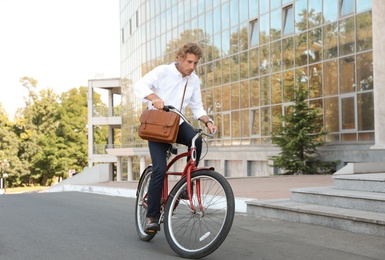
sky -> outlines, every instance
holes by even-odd
[[[38,90],[52,88],[58,94],[83,86],[88,86],[88,80],[98,78],[120,77],[120,45],[119,0],[0,0],[0,101],[3,107],[9,115],[10,119],[13,120],[16,109],[25,106],[24,98],[27,94],[27,90],[21,84],[19,80],[25,76],[33,78],[38,81]]]

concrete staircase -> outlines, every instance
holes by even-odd
[[[360,233],[381,236],[385,237],[385,173],[374,173],[370,174],[337,175],[333,176],[334,187],[319,187],[292,189],[291,199],[285,199],[261,201],[251,201],[247,202],[247,212],[257,217],[263,217],[279,219],[288,221],[312,224],[318,225]]]

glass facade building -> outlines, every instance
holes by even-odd
[[[162,1],[148,0],[120,0],[122,104],[123,117],[122,132],[122,144],[131,147],[137,147],[144,144],[136,135],[138,116],[143,108],[141,101],[135,98],[132,85],[146,73],[159,64],[170,63],[175,60],[176,49],[184,42],[198,42],[205,52],[196,71],[200,78],[204,106],[209,116],[213,118],[220,130],[216,138],[209,140],[214,155],[206,158],[207,164],[214,164],[229,176],[254,176],[271,174],[273,170],[269,167],[268,157],[277,153],[277,148],[271,145],[270,136],[281,122],[279,118],[293,102],[293,87],[301,86],[309,90],[308,104],[322,110],[326,145],[320,150],[323,159],[341,160],[338,169],[348,162],[377,160],[380,155],[367,155],[370,148],[375,142],[375,122],[372,14],[373,4],[371,0],[186,0],[166,0]],[[353,151],[351,155],[347,154],[347,150]]]

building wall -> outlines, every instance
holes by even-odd
[[[135,99],[132,89],[132,84],[155,66],[175,61],[175,52],[181,43],[189,41],[199,42],[205,53],[196,72],[201,78],[202,97],[208,114],[214,119],[220,130],[216,138],[209,141],[219,159],[210,159],[211,163],[217,165],[226,176],[254,176],[263,170],[267,176],[274,171],[269,165],[268,158],[261,148],[277,152],[270,144],[270,134],[280,122],[278,118],[285,113],[285,107],[291,104],[293,97],[292,87],[303,86],[310,89],[309,105],[319,107],[323,114],[323,126],[328,133],[325,139],[330,148],[321,150],[323,158],[340,159],[339,168],[346,162],[375,160],[382,151],[368,151],[375,141],[375,120],[373,66],[372,1],[362,0],[337,1],[333,0],[278,0],[270,1],[244,0],[150,1],[120,0],[122,38],[121,43],[121,56],[122,88],[122,106],[127,113],[123,115],[122,142],[129,146],[139,146],[144,144],[136,135],[137,118],[142,108],[142,101]],[[236,157],[234,153],[249,149],[248,159]],[[350,155],[339,148],[347,145],[355,150]],[[385,6],[385,2],[375,0],[373,5]]]

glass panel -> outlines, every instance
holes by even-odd
[[[282,47],[283,53],[282,58],[283,56],[284,69],[290,69],[294,67],[294,50],[293,37],[288,37],[290,38],[283,39],[282,42]]]
[[[249,72],[248,57],[248,53],[247,51],[240,53],[240,78],[243,79],[248,79],[249,77]]]
[[[221,19],[222,30],[228,29],[230,25],[230,19],[229,21],[230,15],[229,4],[228,2],[223,4],[222,5],[222,21]]]
[[[308,24],[309,28],[317,27],[317,26],[321,25],[322,19],[322,0],[311,0],[310,2],[309,0],[309,5]]]
[[[298,0],[295,5],[295,32],[298,33],[307,30],[307,19],[308,21],[307,14],[307,0]]]
[[[260,106],[259,101],[260,101],[259,86],[259,79],[253,79],[251,80],[250,81],[250,107],[255,107]]]
[[[269,76],[265,76],[260,78],[260,87],[261,101],[261,105],[270,105],[271,103],[271,97],[270,82],[270,78]]]
[[[332,22],[336,21],[338,17],[338,1],[334,0],[324,0],[323,8],[323,12],[324,20],[325,23]]]
[[[213,22],[214,28],[214,32],[213,32],[214,34],[218,33],[221,29],[221,11],[220,7],[217,6],[214,10]]]
[[[249,51],[250,65],[250,77],[254,77],[259,75],[259,66],[258,49],[256,48]]]
[[[248,0],[237,0],[239,1],[234,1],[238,3],[239,5],[239,14],[240,22],[243,22],[248,20],[249,18],[249,13]],[[215,2],[220,2],[216,0]],[[233,1],[235,0],[231,0]]]
[[[271,44],[271,55],[272,69],[273,72],[281,71],[282,69],[282,60],[281,41],[277,41]]]
[[[256,46],[259,44],[259,31],[258,24],[259,26],[258,20],[255,20],[251,22],[250,29],[251,33],[250,34],[250,45],[251,47]]]
[[[238,27],[233,27],[230,31],[230,54],[233,54],[240,51],[239,46],[239,44],[245,44],[248,45],[248,42],[247,29],[244,35],[241,36],[243,36],[242,41],[242,43],[239,40],[240,32],[238,29]],[[245,43],[243,42],[244,40],[245,42]]]
[[[221,112],[222,110],[222,89],[221,87],[217,87],[215,88],[214,89],[214,112]]]
[[[373,142],[375,140],[374,133],[372,132],[367,132],[363,133],[358,133],[358,141],[371,141]]]
[[[283,10],[284,14],[284,24],[283,35],[293,34],[292,33],[294,32],[294,19],[293,8],[291,5]]]
[[[270,19],[271,20],[270,25],[270,33],[271,41],[282,38],[281,37],[281,24],[282,22],[281,17],[281,13],[282,13],[281,9],[274,10],[276,11],[271,12]]]
[[[230,114],[223,114],[223,129],[222,127],[223,136],[224,138],[228,137],[228,139],[231,135],[231,123]]]
[[[325,98],[324,101],[324,113],[325,131],[328,132],[338,132],[339,130],[339,109],[338,100],[337,96],[332,98]]]
[[[264,136],[270,136],[271,132],[270,121],[271,121],[270,114],[270,107],[263,107],[265,108],[261,108],[261,135]]]
[[[368,13],[361,14],[356,16],[357,30],[356,40],[357,42],[357,52],[372,49],[372,12],[366,12]]]
[[[269,11],[269,2],[271,1],[260,1],[260,14],[263,14]],[[259,1],[251,0],[250,1],[250,3],[254,2],[258,2]]]
[[[339,79],[340,81],[340,93],[347,93],[356,91],[355,85],[356,86],[354,77],[355,75],[355,62],[354,56],[348,56],[350,57],[341,58],[340,61]]]
[[[369,53],[365,53],[363,54],[357,55],[357,79],[358,87],[357,91],[362,91],[369,90],[373,89],[373,54],[374,53],[370,52]]]
[[[213,90],[211,89],[207,90],[206,91],[206,97],[207,113],[210,114],[214,112],[214,108],[213,101],[214,97],[213,96]]]
[[[230,58],[226,58],[222,59],[222,84],[226,84],[230,82]]]
[[[347,98],[341,98],[341,108],[342,112],[341,115],[342,125],[342,130],[348,130],[355,129],[355,98],[353,97],[349,97]]]
[[[309,59],[309,63],[312,63],[322,61],[322,49],[323,45],[322,40],[322,28],[319,28],[309,31],[308,36],[308,44],[309,48],[308,53]]]
[[[272,92],[272,104],[275,104],[282,103],[282,82],[281,73],[276,73],[278,74],[274,74],[271,76]]]
[[[308,51],[309,53],[307,46],[307,32],[305,32],[295,36],[295,66],[299,67],[297,66],[307,65],[308,61]]]
[[[239,55],[237,54],[235,55],[230,57],[230,63],[231,81],[233,82],[239,80]]]
[[[279,130],[282,125],[282,107],[280,106],[273,106],[272,109],[272,130],[273,134],[279,134]]]
[[[224,56],[229,54],[230,50],[230,32],[229,30],[226,30],[222,31],[222,53]]]
[[[222,60],[217,60],[215,63],[214,80],[214,87],[215,85],[219,85],[221,84],[222,74]],[[223,60],[224,62],[225,60],[225,59]]]
[[[241,137],[250,137],[250,120],[249,116],[250,114],[249,110],[245,110],[241,111]]]
[[[350,17],[350,18],[340,21],[339,26],[339,46],[340,56],[350,54],[354,52],[355,52],[355,40],[354,21],[354,17]]]
[[[259,38],[260,44],[266,43],[269,42],[270,29],[269,22],[269,14],[264,14],[266,15],[261,16],[259,21],[260,23],[260,34]]]
[[[230,3],[230,26],[232,27],[239,24],[239,4],[238,0],[231,0]]]
[[[231,108],[232,110],[239,109],[240,107],[240,96],[239,83],[236,83],[231,85]]]
[[[290,102],[294,100],[294,78],[294,70],[289,70],[291,71],[285,71],[284,74],[283,84],[284,88],[284,101],[286,102]]]
[[[206,69],[207,75],[207,86],[208,88],[213,86],[214,74],[215,70],[214,63],[212,62],[208,64],[207,65]]]
[[[363,11],[371,10],[372,8],[372,0],[356,0],[357,9],[356,13],[365,12]]]
[[[310,81],[309,80],[310,86],[310,97],[312,98],[321,97],[322,95],[322,64],[317,64],[309,67],[309,71]]]
[[[270,68],[270,57],[269,52],[270,50],[269,45],[264,45],[264,46],[260,48],[260,54],[259,52],[260,62],[260,73],[261,75],[269,73],[271,71]]]
[[[303,67],[296,70],[296,77],[295,86],[300,86],[308,90],[308,86],[309,80],[308,74],[307,67]]]
[[[343,16],[350,14],[354,12],[354,8],[355,0],[341,0],[341,8],[340,15]]]
[[[323,42],[324,58],[325,60],[338,57],[337,56],[338,50],[337,46],[338,38],[338,30],[337,23],[335,23],[324,26],[323,34],[324,36]]]
[[[249,96],[250,98],[249,86],[248,81],[242,81],[240,84],[240,90],[241,108],[249,108]]]
[[[222,90],[223,92],[223,111],[230,111],[231,109],[230,105],[231,105],[230,99],[231,97],[230,89],[231,91],[230,85],[225,85]]]
[[[212,11],[208,11],[205,15],[206,15],[206,33],[210,35],[214,34],[213,33],[213,15]]]
[[[252,122],[252,135],[260,135],[260,110],[258,109],[251,111]]]
[[[250,17],[249,18],[251,19],[258,16],[259,14],[258,5],[258,1],[254,0],[249,0],[249,11],[250,9],[249,13]]]
[[[232,112],[231,113],[231,122],[232,128],[231,133],[233,138],[236,138],[241,136],[240,123],[240,112],[238,111],[234,111]]]
[[[366,92],[368,93],[363,93],[357,94],[357,106],[358,130],[361,131],[374,130],[374,109],[373,92]]]
[[[347,134],[341,134],[341,142],[356,142],[357,140],[357,138],[356,133],[349,133]]]

